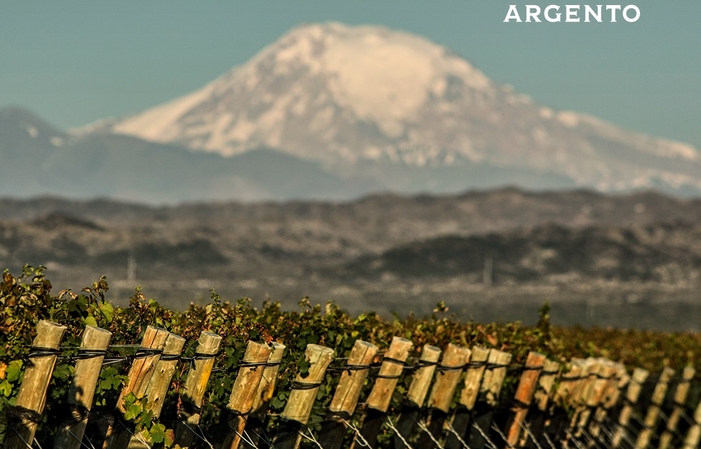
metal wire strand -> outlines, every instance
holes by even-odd
[[[429,437],[437,447],[439,449],[444,449],[443,447],[429,430],[425,423],[422,421],[416,421],[416,423]]]
[[[473,423],[472,426],[475,430],[476,429],[485,440],[490,447],[492,449],[498,449],[494,442],[491,439],[483,429],[475,423]]]
[[[407,449],[413,449],[412,447],[406,440],[396,427],[389,416],[387,416],[387,422],[389,427],[399,438],[403,443]]]
[[[341,419],[341,422],[354,432],[355,434],[354,438],[358,443],[361,447],[366,447],[372,449],[372,447],[369,443],[363,436],[358,428],[350,422],[344,419]]]
[[[446,421],[445,426],[448,431],[453,434],[460,443],[465,449],[471,449],[469,446],[458,433],[449,421]]]

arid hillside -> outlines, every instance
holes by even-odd
[[[250,295],[256,302],[271,298],[291,307],[306,294],[319,303],[330,299],[353,311],[371,309],[386,313],[427,313],[439,299],[452,303],[454,312],[475,317],[518,319],[519,307],[535,308],[545,300],[553,302],[556,319],[559,305],[590,304],[581,316],[561,312],[564,321],[609,325],[600,312],[591,317],[591,304],[695,303],[701,286],[701,200],[683,200],[652,193],[618,196],[607,196],[585,191],[531,193],[510,188],[452,196],[372,196],[354,202],[224,203],[202,203],[156,208],[105,200],[79,202],[52,198],[25,200],[0,199],[0,265],[17,273],[23,264],[45,265],[56,289],[79,288],[106,274],[116,300],[124,300],[138,284],[148,294],[176,308],[207,296],[212,287],[229,299]]]

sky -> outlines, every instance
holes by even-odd
[[[616,23],[584,23],[503,23],[511,3],[525,17],[525,3],[544,6],[565,3],[512,0],[246,0],[216,1],[146,0],[103,1],[99,0],[25,1],[0,0],[0,108],[19,104],[60,128],[78,127],[106,117],[121,116],[143,110],[195,90],[235,66],[240,65],[295,26],[308,22],[336,21],[348,24],[381,25],[421,35],[463,56],[497,82],[513,85],[516,90],[547,106],[592,114],[628,129],[689,143],[701,149],[701,0],[638,0],[633,3],[642,12],[638,21],[629,23],[619,17]]]

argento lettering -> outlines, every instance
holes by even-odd
[[[624,5],[558,5],[554,4],[543,7],[532,4],[526,4],[520,11],[518,5],[510,5],[504,20],[505,23],[514,22],[518,23],[525,22],[529,23],[534,22],[563,22],[574,23],[607,22],[616,23],[621,19],[626,22],[637,22],[641,15],[639,7],[632,4]]]

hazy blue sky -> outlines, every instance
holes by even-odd
[[[194,90],[249,58],[291,28],[303,22],[338,21],[350,24],[378,24],[422,35],[461,54],[498,82],[512,84],[517,90],[548,106],[590,113],[628,128],[701,146],[701,0],[635,0],[643,15],[637,23],[560,23],[503,24],[509,4],[535,3],[544,6],[554,2],[511,0],[349,0],[339,1],[297,0],[195,1],[164,0],[152,1],[0,1],[0,108],[12,104],[24,105],[52,123],[64,128],[83,125],[101,118],[132,113]]]

